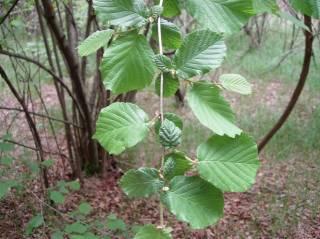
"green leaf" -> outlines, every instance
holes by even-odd
[[[5,197],[10,190],[12,188],[18,186],[18,182],[15,180],[7,180],[5,181],[0,181],[0,200]]]
[[[159,177],[159,173],[157,169],[149,168],[141,168],[137,170],[132,169],[128,171],[125,175],[121,178],[120,185],[123,191],[130,197],[148,197],[153,194],[157,192],[163,187],[164,183]]]
[[[209,140],[198,147],[197,153],[198,161],[199,159],[198,169],[200,176],[217,187],[224,191],[233,192],[241,192],[245,191],[251,187],[255,180],[256,174],[259,167],[258,153],[256,144],[252,139],[244,134],[241,135],[234,138],[216,136],[212,136]]]
[[[165,113],[164,115],[164,119],[167,119],[172,122],[181,130],[183,129],[183,123],[180,117],[177,115],[173,113]],[[155,130],[156,134],[159,134],[159,130],[161,126],[161,122],[160,117],[156,122],[154,128],[155,126]]]
[[[33,230],[41,226],[42,224],[43,226],[44,220],[43,216],[39,214],[40,215],[35,216],[29,220],[29,221],[26,226],[26,230],[25,228],[26,235],[30,236],[32,234]]]
[[[26,161],[26,162],[28,169],[32,172],[30,173],[37,174],[40,172],[40,168],[38,162],[28,161],[30,160]]]
[[[199,30],[201,31],[196,31],[186,36],[182,45],[177,51],[174,57],[173,61],[176,66],[178,76],[185,78],[190,78],[197,75],[202,75],[220,66],[226,54],[226,47],[222,39],[222,36],[208,30]]]
[[[112,36],[114,31],[112,29],[108,29],[108,30],[97,31],[92,34],[81,43],[78,48],[78,52],[80,56],[87,56],[91,54],[96,52],[99,48],[104,47],[108,43]]]
[[[70,235],[70,239],[100,239],[100,237],[99,237],[94,234],[90,232],[86,232],[85,234],[81,235],[74,234]]]
[[[193,16],[201,27],[210,29],[215,32],[226,33],[230,34],[236,32],[240,30],[242,26],[246,24],[250,17],[254,15],[255,13],[252,0],[201,0],[203,1],[195,0],[179,0],[184,6],[189,14]]]
[[[154,59],[154,61],[156,65],[159,70],[165,72],[169,72],[173,69],[173,65],[171,59],[168,57],[164,55],[156,55]]]
[[[124,27],[142,26],[146,22],[145,13],[145,6],[143,0],[93,0],[93,6],[98,16],[105,21],[109,21],[111,25],[119,26]]]
[[[61,192],[57,191],[51,191],[50,194],[50,199],[57,204],[63,204],[65,199],[65,198]]]
[[[205,81],[200,81],[193,84],[193,86],[188,90],[187,97],[188,102],[194,114],[199,120],[202,124],[210,129],[215,133],[219,135],[227,135],[231,137],[234,137],[242,132],[234,123],[234,115],[229,105],[220,94],[220,89],[209,82]]]
[[[51,239],[64,239],[64,235],[63,232],[59,231],[56,231],[51,234]]]
[[[13,151],[14,147],[14,145],[10,143],[6,142],[0,140],[0,153],[1,151],[4,152],[8,152]]]
[[[67,184],[64,180],[59,180],[61,181],[58,181],[56,186],[59,192],[63,193],[64,194],[68,194],[69,192],[70,191],[66,188]]]
[[[170,97],[174,96],[177,91],[178,91],[180,84],[179,85],[179,80],[176,78],[172,77],[171,73],[164,73],[163,78],[164,76],[163,87],[163,96],[166,97]],[[159,76],[155,82],[155,88],[156,94],[160,96],[160,89],[161,83],[160,74]]]
[[[125,231],[126,229],[126,225],[124,221],[120,219],[118,219],[116,215],[112,214],[108,216],[106,224],[107,224],[107,228],[112,231]]]
[[[319,19],[320,17],[320,1],[318,0],[289,0],[289,1],[293,7],[294,8],[299,11],[306,15],[311,16],[317,19]]]
[[[177,151],[178,152],[171,153],[165,156],[163,171],[164,177],[169,180],[170,180],[176,176],[184,175],[184,174],[192,168],[192,164],[187,158],[185,154]]]
[[[155,19],[157,19],[160,15],[161,17],[161,15],[163,11],[163,6],[157,5],[155,5],[151,7],[150,10],[149,16],[150,16]]]
[[[84,239],[99,239],[101,238],[91,232],[87,232],[83,235]]]
[[[11,143],[4,140],[10,140],[12,139],[12,135],[10,134],[6,134],[0,137],[0,154],[2,150],[2,152],[9,152],[14,150],[14,144]]]
[[[223,216],[223,196],[222,192],[209,183],[196,176],[191,177],[181,176],[177,176],[170,182],[169,191],[164,193],[161,198],[162,201],[174,215],[176,215],[178,219],[189,223],[193,229],[201,229],[214,224]]]
[[[81,186],[79,181],[78,180],[74,180],[74,181],[69,182],[66,184],[65,185],[69,187],[72,191],[76,191],[80,190]]]
[[[164,9],[162,14],[164,17],[171,18],[180,15],[181,11],[179,5],[179,1],[177,0],[164,0],[163,3],[163,7]],[[159,0],[156,0],[156,3],[159,3]]]
[[[91,205],[85,202],[83,203],[81,203],[78,208],[78,211],[82,214],[86,215],[91,214],[89,213],[93,210],[92,209]]]
[[[72,234],[71,236],[70,234],[70,239],[88,239],[83,235],[78,235]]]
[[[14,160],[14,158],[9,156],[5,156],[0,159],[0,164],[2,164],[6,166],[11,166]]]
[[[256,13],[264,13],[262,12],[274,13],[278,11],[279,9],[278,5],[276,0],[253,0],[253,7]]]
[[[113,103],[113,104],[103,109],[100,113],[97,123],[96,128],[96,132],[94,138],[98,140],[101,145],[111,154],[118,155],[128,148],[132,147],[144,139],[147,135],[149,130],[148,125],[148,117],[144,111],[137,106],[133,104],[129,103]]]
[[[100,68],[102,75],[104,84],[106,88],[117,94],[123,93],[134,90],[142,89],[151,84],[153,78],[155,73],[156,67],[154,63],[154,54],[147,41],[143,35],[140,35],[134,31],[121,36],[112,43],[110,47],[106,49]]]
[[[172,148],[178,146],[180,143],[181,145],[181,129],[175,125],[175,123],[165,118],[159,130],[159,139],[161,144],[166,148]]]
[[[307,31],[310,31],[310,29],[305,25],[303,21],[299,19],[295,16],[294,16],[289,13],[285,12],[281,12],[279,15],[281,18],[286,20],[292,23],[298,27],[299,27]]]
[[[140,225],[134,224],[136,225],[131,226],[131,231],[135,234],[137,234],[139,231],[140,230],[144,227],[144,225]]]
[[[172,238],[170,234],[167,232],[163,230],[157,228],[153,225],[146,225],[142,227],[135,236],[134,239],[170,239]]]
[[[83,234],[88,230],[88,226],[85,225],[79,222],[75,222],[75,223],[70,224],[65,227],[65,232],[70,234],[73,233]]]
[[[48,168],[54,165],[54,161],[52,160],[46,160],[42,162],[41,161],[41,165],[46,168]]]
[[[94,234],[90,232],[86,232],[85,234],[81,235],[77,234],[73,234],[69,235],[69,238],[72,239],[100,239],[100,237],[99,237]],[[105,238],[109,238],[109,239],[111,238],[107,237]]]
[[[222,86],[227,90],[231,91],[245,95],[248,95],[252,93],[252,86],[245,78],[240,75],[234,74],[225,74],[221,76],[220,76],[219,80]]]
[[[164,19],[161,19],[161,26],[162,40],[163,46],[167,49],[178,49],[181,45],[183,40],[182,38],[182,34],[179,27],[172,23]],[[152,25],[152,36],[158,43],[158,31],[157,24]]]

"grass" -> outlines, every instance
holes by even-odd
[[[275,21],[266,32],[261,46],[257,48],[250,48],[250,39],[242,33],[234,35],[227,40],[228,50],[228,56],[226,60],[225,68],[233,72],[241,71],[247,77],[249,77],[255,80],[272,81],[276,79],[286,82],[290,84],[295,84],[298,79],[303,61],[304,42],[304,38],[301,30],[296,42],[294,46],[295,50],[286,59],[279,67],[274,68],[280,60],[288,51],[283,49],[283,43],[286,38],[290,39],[290,32],[283,29],[278,29],[279,24],[278,20],[270,20]],[[315,90],[320,88],[319,74],[320,68],[318,60],[320,53],[318,42],[314,41],[314,52],[315,56],[313,61],[307,85]]]
[[[320,88],[319,69],[313,61],[306,87],[296,107],[283,128],[279,131],[268,145],[261,157],[266,161],[262,171],[270,171],[275,179],[270,183],[270,177],[261,178],[259,184],[261,188],[273,189],[272,193],[261,193],[256,197],[257,203],[269,205],[268,213],[271,218],[270,229],[270,236],[297,237],[297,231],[302,224],[304,228],[309,224],[313,225],[316,220],[315,215],[320,212],[319,201],[320,195],[317,189],[320,179],[319,173],[320,169],[320,160],[318,156],[320,151],[320,138],[319,134],[320,122],[320,112],[318,92]],[[239,124],[259,140],[274,124],[278,120],[290,97],[291,93],[297,82],[303,57],[303,43],[297,45],[302,49],[289,56],[278,68],[271,68],[272,64],[279,59],[279,55],[282,51],[282,47],[279,43],[284,36],[269,31],[267,37],[260,48],[251,50],[239,60],[239,56],[248,45],[248,39],[240,35],[228,40],[229,44],[229,57],[224,67],[232,72],[238,71],[246,76],[252,82],[257,83],[256,93],[247,99],[241,100],[236,106],[238,114]],[[264,96],[275,91],[275,102],[269,105]],[[275,82],[277,87],[270,88],[271,92],[266,92],[269,85]],[[319,59],[319,51],[316,47],[315,59]],[[254,213],[258,218],[261,212],[258,208]],[[299,41],[303,40],[300,34]]]
[[[277,121],[290,98],[292,91],[297,83],[303,60],[304,37],[301,30],[295,45],[298,50],[293,54],[288,56],[284,62],[276,68],[272,67],[274,63],[279,61],[279,57],[283,55],[283,40],[290,32],[280,29],[278,20],[272,19],[273,23],[268,30],[260,47],[250,49],[249,45],[250,40],[241,33],[232,37],[227,40],[228,50],[228,56],[223,67],[224,71],[235,72],[239,72],[245,76],[248,80],[256,85],[255,91],[253,95],[245,98],[241,98],[239,104],[236,105],[238,113],[239,124],[254,135],[258,139],[267,132],[273,124]],[[313,61],[307,83],[307,85],[294,111],[286,124],[275,137],[269,145],[267,151],[270,153],[275,153],[278,159],[286,158],[288,154],[294,148],[299,148],[299,150],[316,150],[320,145],[318,135],[315,133],[320,124],[319,114],[320,114],[319,100],[316,93],[320,90],[319,70],[317,63]],[[320,53],[319,48],[314,47],[315,59],[319,59]],[[319,42],[314,42],[315,46]]]

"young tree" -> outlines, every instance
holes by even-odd
[[[316,0],[309,0],[303,1],[293,0],[289,0],[292,6],[295,10],[304,14],[304,22],[305,28],[304,32],[305,36],[305,45],[304,58],[302,67],[298,83],[287,106],[284,111],[280,118],[268,133],[264,137],[259,144],[259,151],[262,151],[275,134],[278,132],[288,119],[293,110],[296,105],[303,90],[308,77],[311,64],[311,60],[313,55],[313,46],[314,36],[313,31],[312,16],[316,19],[320,19],[320,2]]]
[[[159,96],[159,114],[152,119],[137,105],[130,103],[114,103],[101,110],[96,127],[95,139],[111,154],[118,155],[140,142],[153,130],[163,149],[163,154],[159,160],[158,168],[142,168],[129,170],[121,179],[120,184],[123,190],[129,197],[138,198],[148,197],[155,194],[159,196],[160,202],[159,210],[160,220],[158,227],[148,224],[138,232],[135,238],[171,238],[164,220],[164,206],[179,219],[188,223],[195,229],[205,228],[216,223],[223,216],[223,192],[242,192],[248,190],[254,182],[259,165],[257,146],[252,138],[245,134],[235,123],[234,115],[229,105],[220,93],[224,89],[244,94],[251,94],[251,86],[241,75],[227,74],[221,76],[218,84],[207,80],[198,80],[199,76],[204,76],[221,65],[226,54],[224,36],[240,30],[250,17],[255,14],[257,6],[254,1],[241,0],[220,2],[191,0],[183,1],[157,1],[158,5],[148,6],[141,0],[93,0],[93,6],[99,18],[109,23],[114,28],[94,33],[80,45],[81,51],[89,54],[108,42],[100,67],[105,87],[112,92],[117,94],[135,90],[141,90],[152,83],[152,79],[156,74],[156,92]],[[164,109],[164,98],[174,95],[180,84],[188,85],[187,101],[196,118],[214,134],[197,148],[197,157],[191,157],[186,153],[178,150],[183,132],[183,120],[179,116]],[[182,9],[190,13],[201,27],[184,36],[175,24],[167,20],[180,14]],[[158,42],[157,46],[147,44],[151,38]]]

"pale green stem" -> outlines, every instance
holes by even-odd
[[[163,91],[164,79],[162,71],[160,74],[160,112],[161,122],[162,124],[164,120],[163,103]],[[158,20],[158,34],[159,50],[159,54],[162,55],[163,55],[162,35],[161,28],[161,18],[159,15]],[[162,203],[160,201],[160,227],[163,228],[164,226],[164,208]],[[161,167],[160,171],[162,171],[164,158],[164,152],[161,158]],[[163,0],[160,0],[159,5],[161,8],[163,5]]]

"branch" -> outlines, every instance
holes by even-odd
[[[85,39],[90,35],[92,22],[95,18],[94,10],[92,4],[92,0],[87,0],[88,5],[87,16],[86,28],[84,38]],[[85,82],[86,71],[87,61],[87,57],[82,57],[81,60],[80,68],[81,70],[81,77],[83,82]]]
[[[73,126],[81,129],[82,127],[71,122],[70,122],[60,119],[47,115],[35,112],[29,111],[28,110],[29,114],[44,118],[48,119],[62,123],[66,124],[71,125]],[[20,112],[24,112],[24,110],[19,108],[14,108],[10,107],[0,106],[0,110],[16,111]]]
[[[6,14],[2,17],[1,16],[0,25],[6,20],[6,19],[10,14],[18,3],[19,1],[20,0],[16,0],[12,5]]]
[[[37,148],[18,142],[12,140],[4,139],[3,141],[8,143],[16,145],[36,152],[40,151]],[[56,152],[54,152],[43,150],[43,153],[52,155],[56,155],[61,156],[65,158],[66,158],[68,157],[64,154]]]
[[[12,83],[9,79],[6,73],[0,64],[0,74],[3,79],[8,86],[10,90],[17,100],[21,106],[25,115],[27,121],[31,132],[33,136],[36,147],[38,152],[39,152],[38,157],[39,161],[44,161],[43,149],[42,148],[41,140],[34,122],[28,110],[24,100],[21,97]],[[41,173],[44,181],[44,184],[45,188],[49,188],[49,183],[46,169],[43,169]]]
[[[261,141],[258,148],[260,153],[272,138],[281,128],[289,117],[293,110],[304,88],[309,73],[311,62],[313,50],[313,43],[314,37],[312,31],[312,21],[311,17],[304,15],[304,21],[305,25],[309,28],[309,31],[305,31],[305,50],[304,61],[301,72],[300,76],[299,81],[291,98],[284,112],[278,121],[274,126]]]
[[[0,49],[0,54],[7,55],[7,56],[16,58],[21,59],[34,64],[48,73],[64,88],[72,99],[75,104],[80,113],[83,118],[83,114],[81,109],[76,99],[73,95],[73,94],[67,85],[61,80],[59,76],[58,76],[52,71],[48,68],[39,62],[29,57],[15,53]]]
[[[77,99],[81,107],[83,114],[84,118],[83,123],[87,131],[88,141],[88,156],[90,153],[90,160],[93,164],[98,165],[98,157],[97,146],[95,142],[91,138],[94,133],[94,125],[91,113],[90,112],[83,84],[80,74],[79,63],[75,55],[74,54],[74,50],[71,48],[66,40],[66,36],[61,30],[61,28],[56,19],[54,8],[50,0],[41,0],[44,11],[44,16],[46,20],[48,26],[54,35],[61,53],[63,56],[70,76]]]

